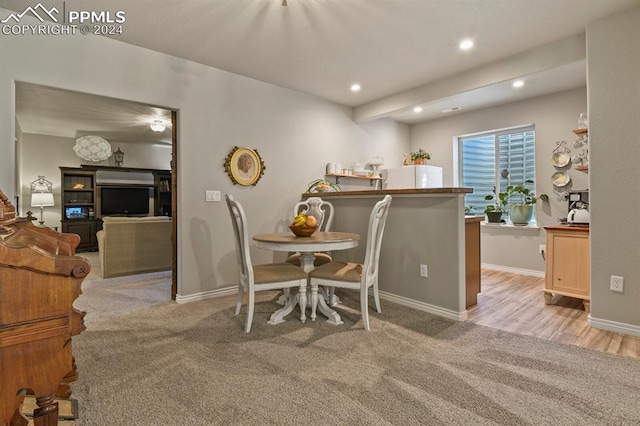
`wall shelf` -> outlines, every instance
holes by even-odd
[[[383,179],[379,176],[363,176],[355,175],[333,174],[326,174],[325,177],[330,177],[335,179],[336,184],[340,184],[340,179],[342,178],[357,179],[364,179],[369,180],[371,186],[374,186],[376,181],[381,180]]]

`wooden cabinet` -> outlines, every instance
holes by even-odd
[[[61,167],[61,180],[62,184],[61,193],[62,201],[61,205],[62,229],[62,233],[70,233],[79,235],[81,240],[77,248],[79,251],[86,250],[98,250],[96,234],[98,226],[96,223],[96,202],[97,198],[96,189],[95,170],[87,170]]]
[[[466,287],[466,300],[465,307],[468,308],[477,304],[477,296],[481,289],[481,259],[480,236],[480,222],[484,220],[484,216],[476,216],[474,217],[465,217],[465,253]]]
[[[155,203],[155,215],[160,216],[172,216],[172,194],[171,190],[172,184],[171,171],[158,171],[154,173],[154,185],[155,189],[154,193]]]
[[[583,300],[585,311],[590,312],[590,266],[589,227],[557,226],[555,227],[545,227],[547,234],[547,240],[546,244],[547,252],[544,294],[545,302],[551,305],[553,294],[579,298]]]

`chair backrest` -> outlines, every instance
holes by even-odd
[[[386,221],[392,198],[390,195],[386,195],[383,199],[375,204],[370,215],[365,258],[363,265],[363,274],[362,278],[369,282],[377,276],[381,243]]]
[[[329,202],[325,201],[318,197],[309,197],[304,201],[298,202],[294,207],[294,217],[299,213],[304,211],[308,215],[314,216],[318,222],[318,230],[322,232],[328,232],[331,228],[333,217],[333,205]]]
[[[236,251],[238,267],[238,271],[240,283],[244,286],[249,285],[253,283],[253,270],[250,256],[247,223],[244,210],[240,203],[235,200],[233,196],[225,194],[226,201],[228,206],[232,221],[236,246]]]

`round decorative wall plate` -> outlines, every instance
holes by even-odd
[[[567,185],[571,180],[570,176],[567,174],[563,172],[557,172],[552,175],[551,179],[555,187],[563,187]]]
[[[106,160],[112,155],[111,146],[108,141],[98,136],[87,135],[76,139],[76,143],[73,148],[76,154],[82,159],[93,162],[98,162]]]
[[[234,184],[245,186],[251,185],[255,186],[264,173],[265,167],[264,163],[256,149],[252,149],[244,147],[237,147],[236,145],[228,155],[225,160],[224,166],[227,173]]]

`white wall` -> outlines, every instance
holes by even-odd
[[[550,203],[536,203],[537,220],[540,227],[558,224],[558,219],[567,215],[567,201],[558,201],[550,178],[555,170],[550,160],[557,141],[567,140],[569,148],[576,137],[571,131],[577,127],[578,114],[587,110],[586,88],[573,90],[480,110],[461,114],[412,126],[411,133],[412,152],[421,147],[432,154],[429,164],[443,167],[444,186],[453,185],[454,173],[454,139],[459,136],[474,133],[534,123],[536,132],[536,194],[547,193],[550,198]],[[539,244],[545,244],[546,234],[543,229],[533,230],[520,228],[492,227],[482,227],[481,246],[483,263],[543,273],[545,268],[544,261],[538,252]],[[588,174],[572,169],[568,172],[572,179],[573,189],[588,189]]]
[[[116,166],[113,156],[102,162],[95,163],[87,162],[78,157],[73,150],[75,139],[62,137],[24,133],[19,143],[19,150],[31,155],[23,155],[17,163],[21,178],[20,201],[19,208],[21,213],[31,210],[39,218],[39,207],[30,207],[30,186],[32,182],[42,175],[53,184],[54,197],[56,206],[44,208],[44,219],[47,226],[60,226],[61,214],[61,173],[59,167],[79,167],[83,164],[103,166]],[[111,149],[116,150],[120,148],[125,154],[123,167],[129,167],[170,170],[171,148],[127,143],[113,143]]]
[[[640,335],[640,239],[638,183],[640,176],[640,54],[640,7],[593,23],[587,27],[587,44],[589,100],[589,135],[591,143],[590,155],[591,203],[591,323],[602,328],[624,324],[635,325],[635,335]],[[613,293],[609,288],[611,275],[624,276],[624,293]]]
[[[285,229],[292,206],[310,181],[323,176],[326,162],[339,161],[343,163],[368,160],[373,155],[399,159],[409,148],[409,127],[386,119],[357,126],[352,120],[351,110],[310,96],[109,39],[87,36],[13,36],[0,38],[2,65],[0,69],[0,167],[0,187],[14,191],[14,81],[21,81],[145,103],[178,111],[178,274],[178,295],[185,296],[211,291],[236,284],[235,251],[228,210],[224,203],[204,203],[204,192],[211,189],[233,194],[246,208],[251,233],[269,232]],[[266,164],[265,174],[255,187],[242,187],[232,184],[223,167],[224,159],[234,146],[245,146],[257,149]],[[255,249],[254,260],[258,263],[271,260],[273,253]]]

